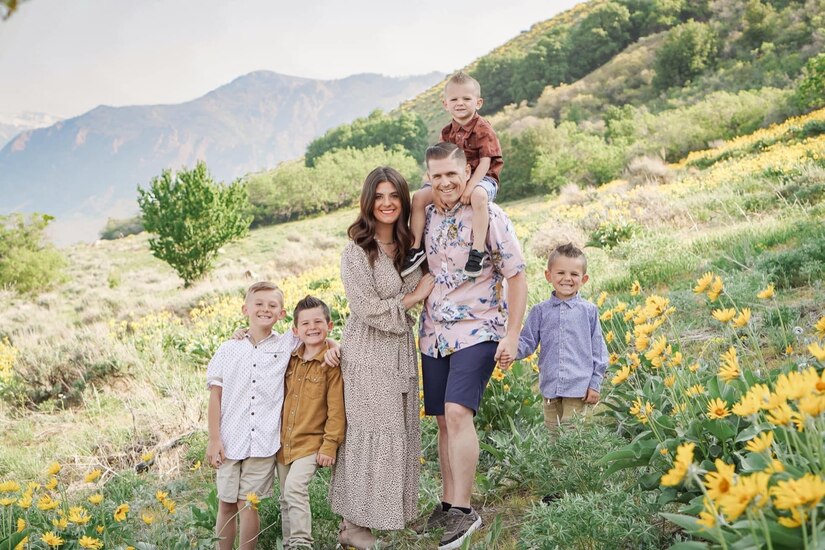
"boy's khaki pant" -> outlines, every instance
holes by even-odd
[[[552,436],[556,434],[561,424],[567,424],[571,422],[574,415],[585,416],[589,414],[591,407],[584,402],[581,398],[571,398],[562,397],[549,399],[544,397],[544,412],[545,424]]]
[[[277,462],[277,469],[281,491],[280,502],[284,548],[295,549],[293,548],[312,547],[313,541],[312,536],[310,503],[308,490],[308,486],[317,468],[316,453],[293,461],[289,466]]]

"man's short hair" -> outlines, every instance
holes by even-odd
[[[547,265],[547,269],[551,268],[553,262],[560,256],[576,259],[581,259],[583,266],[583,273],[587,273],[587,259],[583,251],[572,243],[567,243],[557,246],[549,255]]]
[[[477,96],[481,97],[481,90],[480,83],[474,78],[468,74],[461,71],[459,71],[450,76],[445,85],[444,91],[446,95],[447,88],[452,84],[460,85],[469,84],[473,85]]]
[[[326,303],[319,299],[310,295],[308,295],[298,302],[293,312],[293,323],[297,327],[299,314],[302,311],[321,307],[325,318],[328,323],[331,321],[331,315],[330,310]]]
[[[462,149],[450,142],[441,142],[427,148],[425,155],[425,164],[429,167],[429,161],[431,160],[454,159],[462,165],[466,165],[467,162],[466,155]]]
[[[267,290],[275,292],[280,302],[282,308],[284,305],[284,295],[282,290],[274,283],[267,281],[260,281],[251,285],[248,289],[245,296],[245,301],[248,300],[251,295],[257,292]]]

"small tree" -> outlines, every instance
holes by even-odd
[[[806,64],[796,92],[796,100],[800,108],[806,110],[817,108],[825,105],[825,54],[822,53],[809,59]]]
[[[54,217],[42,214],[32,214],[27,218],[20,214],[11,214],[6,216],[0,216],[0,288],[9,287],[20,293],[29,293],[34,294],[48,289],[65,278],[63,271],[66,264],[65,258],[50,244],[44,242],[44,230]]]
[[[164,170],[160,176],[153,178],[148,190],[138,188],[138,203],[142,212],[144,229],[157,235],[148,242],[154,256],[168,263],[184,281],[186,287],[206,274],[211,268],[218,251],[221,246],[246,234],[252,218],[244,214],[248,207],[247,189],[239,180],[227,186],[214,182],[204,162],[199,162],[193,170],[182,170],[173,175],[171,170]]]
[[[655,65],[656,73],[653,83],[658,89],[663,90],[673,86],[682,86],[700,74],[708,67],[715,62],[717,51],[716,37],[710,25],[691,20],[684,24],[674,28],[669,31],[662,45],[656,53]]]

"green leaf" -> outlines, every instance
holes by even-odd
[[[718,543],[721,542],[716,532],[707,530],[703,526],[698,523],[698,519],[695,517],[681,514],[665,513],[661,512],[658,514],[671,522],[681,527],[693,535]]]
[[[699,541],[684,541],[675,544],[669,547],[669,550],[706,550],[708,547],[707,543]]]
[[[723,419],[717,420],[708,419],[701,422],[704,429],[712,434],[721,441],[724,441],[732,438],[736,433],[734,428],[728,420]]]
[[[502,451],[484,442],[479,441],[480,448],[487,452],[497,460],[500,461],[504,459],[505,453]]]
[[[736,443],[747,441],[753,438],[763,431],[770,429],[770,425],[766,423],[761,423],[752,425],[745,429],[741,431],[735,439]]]

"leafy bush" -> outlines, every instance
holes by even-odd
[[[64,258],[52,245],[44,243],[44,230],[53,218],[47,215],[33,214],[27,219],[18,213],[0,217],[0,287],[9,287],[20,293],[38,293],[48,289],[65,278],[63,272],[66,262]]]
[[[417,189],[422,171],[418,162],[401,147],[386,149],[382,145],[363,149],[344,149],[328,152],[316,160],[313,167],[309,168],[299,161],[284,163],[273,170],[264,173],[247,176],[253,225],[264,225],[278,223],[348,206],[357,203],[365,175],[378,165],[390,165],[405,176],[412,190]]]
[[[516,362],[509,371],[502,371],[496,367],[485,393],[475,419],[476,424],[483,430],[487,431],[496,430],[509,430],[511,426],[511,420],[515,419],[520,424],[529,426],[539,421],[540,411],[537,404],[541,399],[533,390],[532,386],[537,370],[537,354],[528,360]]]
[[[631,221],[622,219],[622,220],[602,222],[596,230],[591,233],[590,239],[585,246],[609,249],[614,247],[620,243],[631,239],[637,230],[636,224]]]
[[[795,99],[801,108],[808,109],[817,108],[825,105],[825,52],[820,54],[808,60],[803,71],[803,75],[798,86]]]
[[[143,222],[141,216],[135,216],[131,218],[121,219],[109,218],[105,226],[100,233],[100,238],[104,240],[113,240],[140,233],[144,231]]]
[[[187,287],[205,275],[211,268],[221,246],[246,234],[251,220],[244,212],[248,207],[248,197],[246,187],[237,181],[227,186],[214,182],[204,162],[199,162],[193,170],[183,169],[173,176],[171,170],[164,170],[161,176],[153,178],[147,191],[138,187],[138,201],[146,230],[157,235],[148,241],[154,256],[166,262],[179,274]]]
[[[717,47],[715,35],[711,27],[707,24],[694,21],[690,21],[670,30],[664,43],[656,54],[654,85],[661,90],[674,86],[681,86],[699,75],[715,61]]]
[[[410,112],[403,112],[396,116],[391,116],[375,109],[368,117],[357,119],[351,123],[342,125],[327,131],[325,135],[312,141],[306,148],[305,163],[307,167],[313,167],[319,158],[326,153],[342,149],[365,149],[371,147],[381,146],[389,150],[399,146],[411,156],[421,159],[428,144],[426,125],[417,114]]]

